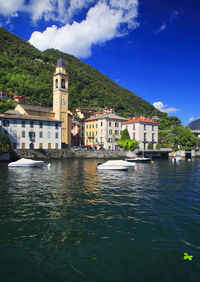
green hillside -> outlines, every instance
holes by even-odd
[[[109,107],[114,108],[117,113],[124,116],[134,116],[142,114],[148,116],[154,115],[156,112],[159,117],[164,114],[155,109],[152,105],[130,91],[119,86],[107,77],[92,67],[84,63],[80,60],[72,56],[53,49],[42,52],[38,50],[24,40],[10,33],[6,30],[0,27],[0,91],[3,91],[31,98],[34,101],[43,105],[52,106],[52,76],[58,59],[62,57],[66,63],[66,67],[69,75],[69,108],[74,109],[77,107]]]

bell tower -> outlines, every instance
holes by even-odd
[[[69,131],[68,110],[68,74],[66,70],[65,64],[62,58],[60,58],[57,63],[55,71],[53,77],[53,111],[55,114],[55,119],[58,120],[62,121],[61,127],[62,135],[62,146],[63,148],[66,144],[70,144],[70,138],[71,134]]]

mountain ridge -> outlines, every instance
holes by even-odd
[[[129,90],[119,86],[105,75],[100,72],[91,66],[85,63],[73,56],[54,49],[49,49],[42,52],[37,49],[28,42],[0,27],[0,91],[10,92],[17,95],[28,97],[34,101],[45,106],[52,106],[52,78],[58,58],[62,57],[66,64],[66,68],[69,75],[69,108],[74,109],[78,107],[100,107],[114,108],[117,113],[125,117],[130,116],[140,116],[138,115],[152,116],[156,114],[163,117],[163,113],[154,108],[151,104]]]

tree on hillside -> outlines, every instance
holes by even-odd
[[[0,98],[0,113],[3,113],[7,111],[8,110],[14,109],[14,103],[11,99],[7,100],[1,100]]]

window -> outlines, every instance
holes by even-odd
[[[118,135],[119,133],[119,131],[117,130],[115,130],[115,134]]]
[[[144,124],[144,130],[146,130],[146,124]]]
[[[21,133],[21,137],[23,137],[24,139],[25,135],[25,131],[22,131]]]
[[[55,138],[58,139],[58,132],[55,132]]]
[[[58,143],[56,143],[55,146],[56,149],[58,149]]]
[[[94,123],[92,127],[94,128]]]
[[[112,138],[108,138],[108,142],[111,143],[112,142]]]
[[[101,130],[101,134],[103,134],[103,130]]]
[[[34,144],[32,143],[30,143],[29,146],[30,149],[34,149]]]
[[[89,132],[89,136],[91,137],[91,132]]]
[[[144,135],[144,142],[147,141],[147,137],[146,139],[147,134],[145,132]]]
[[[88,132],[86,132],[86,136],[88,136]]]
[[[154,143],[155,139],[155,134],[153,132],[152,136],[152,140]]]
[[[25,128],[25,121],[22,121],[22,127]]]
[[[48,149],[51,149],[51,143],[48,143]]]
[[[96,129],[98,126],[98,124],[96,124]]]
[[[135,140],[135,133],[133,133],[133,140]]]
[[[34,122],[32,121],[30,121],[30,128],[33,128],[34,126]]]
[[[94,136],[94,132],[92,132],[92,136]]]
[[[39,148],[42,149],[43,149],[43,143],[39,143]]]
[[[98,132],[96,130],[96,135],[98,135]]]
[[[135,123],[133,126],[133,130],[135,130]]]
[[[25,149],[25,143],[21,143],[21,149]]]
[[[64,88],[65,90],[65,80],[63,78],[61,81],[61,88]]]
[[[43,132],[39,132],[39,138],[43,138]]]
[[[43,122],[40,122],[39,124],[39,128],[43,128]]]
[[[57,129],[59,128],[59,124],[57,122],[55,125],[56,130]]]
[[[109,126],[111,126],[111,122],[109,122]]]
[[[90,123],[90,127],[91,129],[91,125]]]
[[[58,79],[56,79],[55,83],[56,81],[56,88],[58,88]]]
[[[152,127],[152,131],[156,130],[155,129],[153,124]]]
[[[47,131],[47,138],[51,138],[51,132],[49,131]]]
[[[103,122],[101,122],[101,126],[103,126]]]
[[[88,125],[86,125],[86,129],[88,129]]]
[[[109,135],[112,135],[112,130],[109,130]]]
[[[98,143],[98,139],[96,137],[96,143]]]
[[[52,128],[51,127],[51,123],[49,122],[47,122],[48,129]]]
[[[30,138],[34,138],[35,136],[35,132],[29,132],[29,136]]]
[[[10,122],[9,124],[9,120],[3,120],[3,126],[9,126]]]
[[[117,121],[115,124],[115,127],[119,127],[119,123]]]

